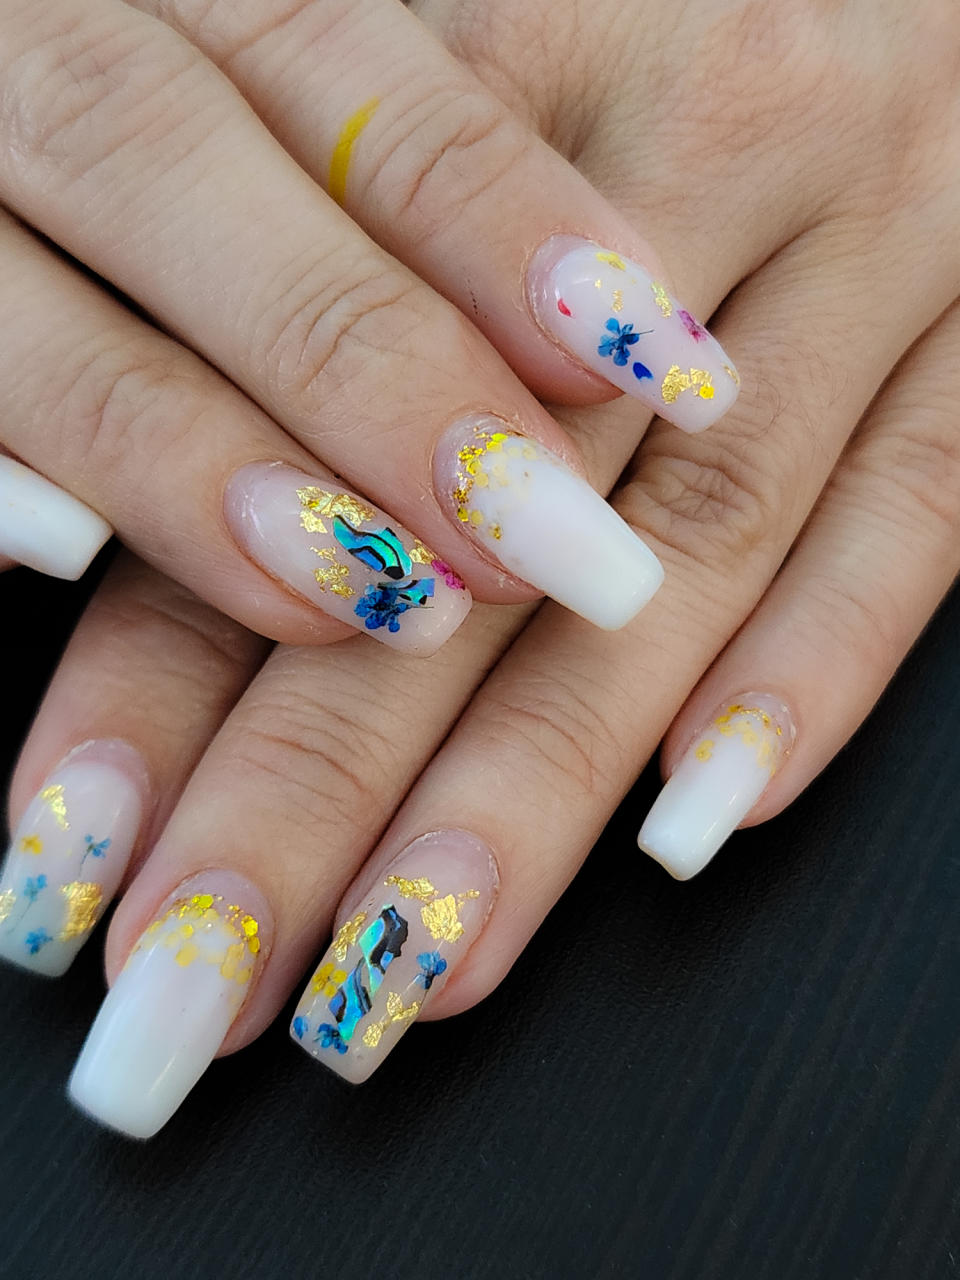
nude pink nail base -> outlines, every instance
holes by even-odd
[[[455,571],[412,534],[362,498],[339,488],[333,480],[319,480],[282,463],[253,463],[232,476],[225,497],[225,515],[234,537],[250,558],[277,579],[332,616],[401,651],[425,657],[437,650],[463,622],[471,607],[471,596]]]
[[[740,377],[728,356],[714,338],[640,265],[594,243],[572,236],[555,236],[535,253],[528,272],[528,295],[539,325],[581,362],[626,393],[642,401],[662,417],[690,433],[705,430],[728,411],[738,396]]]

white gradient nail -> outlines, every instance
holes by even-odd
[[[50,576],[68,580],[78,580],[113,532],[110,525],[87,505],[38,473],[9,457],[0,454],[0,555]]]
[[[530,304],[541,327],[586,366],[685,431],[698,433],[724,415],[737,398],[740,380],[732,362],[714,338],[638,264],[592,242],[573,236],[554,236],[536,251],[528,268],[527,285]]]
[[[412,534],[364,499],[338,488],[334,481],[317,479],[281,463],[253,463],[242,468],[230,479],[225,498],[225,515],[234,537],[249,556],[271,575],[326,612],[398,650],[425,657],[436,651],[464,621],[471,607],[471,596],[455,572]]]
[[[787,706],[767,694],[747,693],[726,703],[693,741],[653,805],[638,835],[638,845],[677,879],[687,880],[702,870],[755,805],[794,744],[795,731]]]
[[[66,971],[119,886],[135,842],[142,817],[145,771],[140,755],[126,743],[106,740],[82,744],[52,772],[28,807],[14,832],[0,878],[0,957],[45,976],[60,976]]]
[[[443,501],[461,527],[507,570],[599,627],[613,631],[625,625],[649,601],[663,581],[663,569],[657,557],[589,483],[543,445],[531,439],[511,433],[505,421],[485,414],[456,424],[442,439],[435,456],[435,483]]]
[[[208,872],[189,880],[143,933],[100,1009],[69,1081],[70,1099],[100,1123],[137,1138],[151,1137],[170,1119],[215,1056],[244,1001],[262,961],[261,934],[263,920],[262,897],[233,874]]]
[[[422,1010],[425,1001],[446,982],[477,936],[489,914],[498,885],[496,866],[488,848],[477,837],[462,831],[440,831],[418,838],[388,867],[364,899],[347,912],[332,943],[300,999],[291,1027],[291,1037],[313,1056],[353,1084],[367,1080]]]

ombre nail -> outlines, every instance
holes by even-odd
[[[795,730],[787,706],[769,695],[748,693],[725,704],[691,744],[652,807],[640,831],[637,844],[677,879],[687,880],[702,870],[752,809],[794,744]]]
[[[137,837],[142,815],[145,772],[140,755],[124,742],[105,740],[87,743],[76,749],[50,774],[26,810],[12,838],[0,878],[0,956],[34,972],[58,977],[67,970],[120,884]]]
[[[188,880],[140,937],[99,1011],[68,1083],[70,1098],[96,1121],[136,1138],[148,1138],[157,1132],[172,1116],[214,1058],[243,1003],[262,962],[263,899],[234,873],[209,871]]]
[[[728,356],[712,336],[639,264],[578,236],[554,236],[536,251],[528,268],[527,287],[530,304],[541,327],[588,368],[687,432],[703,431],[727,412],[737,398],[740,378]]]
[[[590,484],[541,443],[513,433],[502,419],[480,414],[454,425],[441,440],[435,456],[435,485],[443,504],[460,527],[504,568],[601,628],[613,630],[624,626],[649,601],[663,581],[663,569],[657,557]]]
[[[225,515],[234,537],[249,556],[272,576],[332,616],[401,651],[425,657],[437,650],[465,620],[471,606],[471,596],[455,572],[415,537],[363,499],[283,464],[253,463],[232,476],[225,498]]]
[[[312,1055],[351,1083],[361,1083],[373,1073],[420,1012],[428,998],[447,981],[479,933],[491,909],[498,883],[496,867],[488,848],[472,834],[450,830],[428,834],[415,841],[387,868],[363,901],[356,903],[345,915],[328,950],[303,993],[291,1025],[291,1037]]]

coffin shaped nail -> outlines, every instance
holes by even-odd
[[[642,826],[637,845],[679,880],[689,879],[703,869],[754,806],[794,744],[795,732],[788,708],[770,695],[749,693],[724,704],[701,733],[697,735],[659,795]]]
[[[230,480],[225,499],[225,514],[234,537],[249,556],[272,576],[331,615],[397,649],[426,657],[440,647],[466,618],[472,599],[455,571],[413,535],[363,499],[337,487],[334,481],[317,479],[283,464],[255,463],[242,468]]]
[[[80,1108],[102,1124],[137,1138],[151,1137],[170,1119],[216,1054],[245,999],[261,964],[262,900],[248,886],[209,872],[184,886],[143,933],[101,1007],[68,1083],[70,1097]]]
[[[445,507],[461,528],[507,570],[599,627],[612,630],[622,627],[649,601],[663,581],[663,569],[657,557],[590,484],[541,443],[511,432],[504,420],[488,415],[478,415],[453,426],[441,441],[435,457],[435,483]]]
[[[625,392],[641,400],[662,417],[689,432],[702,431],[726,413],[737,398],[740,376],[721,346],[641,265],[580,237],[557,236],[546,242],[532,258],[528,272],[528,297],[541,328],[589,368]]]
[[[496,866],[487,847],[476,837],[461,831],[442,831],[423,836],[408,847],[385,872],[365,898],[347,913],[298,1003],[290,1034],[306,1051],[352,1083],[363,1082],[378,1067],[435,991],[446,982],[480,931],[490,911],[497,886]]]
[[[69,755],[46,780],[26,810],[12,838],[0,879],[0,956],[34,972],[48,976],[61,976],[68,968],[120,884],[141,823],[144,768],[137,752],[123,742],[99,741],[85,744]]]
[[[12,458],[0,455],[0,554],[47,575],[67,580],[79,579],[99,550],[111,536],[112,528],[99,514],[68,492]]]

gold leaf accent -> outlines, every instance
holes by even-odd
[[[714,746],[714,742],[710,739],[704,739],[697,747],[695,751],[696,758],[702,762],[708,761],[712,755]]]
[[[424,877],[409,879],[394,875],[387,877],[384,883],[389,886],[395,886],[403,897],[415,899],[430,903],[436,896],[436,889],[430,880]]]
[[[678,365],[672,365],[662,381],[661,393],[664,403],[669,404],[676,402],[682,392],[696,387],[698,396],[704,399],[712,399],[714,395],[714,388],[711,375],[708,371],[691,368],[688,374],[683,372]]]
[[[355,525],[375,518],[376,512],[353,495],[345,493],[333,493],[314,486],[309,486],[297,490],[297,496],[301,504],[301,525],[310,532],[328,532],[322,518],[332,519],[338,515]]]
[[[331,948],[336,959],[341,962],[345,961],[346,954],[349,947],[357,942],[361,929],[367,918],[366,912],[360,912],[351,920],[344,923],[336,935]]]
[[[0,922],[4,921],[10,913],[16,902],[16,895],[13,890],[9,889],[0,892]]]
[[[664,287],[659,282],[652,282],[650,287],[657,305],[661,313],[665,317],[670,317],[673,312],[673,305],[671,300]]]
[[[47,787],[41,791],[40,797],[48,806],[58,826],[64,830],[69,829],[69,823],[67,819],[67,811],[64,796],[64,787],[61,783]]]
[[[421,917],[424,924],[434,939],[451,942],[457,941],[465,930],[459,919],[457,899],[450,893],[446,897],[435,900],[421,907]]]
[[[383,1032],[383,1026],[380,1022],[376,1022],[369,1025],[363,1034],[362,1038],[365,1045],[370,1048],[375,1048],[379,1045]]]
[[[737,386],[741,386],[741,379],[737,370],[733,367],[727,364],[723,364],[723,369],[731,379]]]
[[[610,251],[601,251],[596,253],[596,259],[601,262],[609,265],[615,269],[625,271],[626,265],[623,259],[617,253]]]
[[[43,842],[36,833],[32,833],[20,839],[20,847],[21,851],[35,855],[41,854],[43,850]]]
[[[417,1015],[421,1007],[420,1002],[415,1001],[405,1008],[401,996],[395,992],[389,992],[386,1006],[389,1022],[401,1022],[410,1020]]]
[[[102,899],[102,887],[97,883],[77,881],[60,886],[60,891],[66,900],[67,912],[66,919],[59,934],[59,941],[65,941],[80,937],[92,929],[96,922],[98,909]]]
[[[330,590],[335,595],[348,599],[356,594],[355,589],[349,585],[349,567],[340,563],[335,563],[329,568],[321,568],[314,571],[314,576],[322,591]]]
[[[422,543],[419,539],[415,539],[414,547],[408,552],[411,562],[418,564],[431,565],[433,561],[439,558],[436,554]]]
[[[620,289],[615,289],[613,293],[612,310],[616,313],[622,312],[623,307],[623,291]]]

